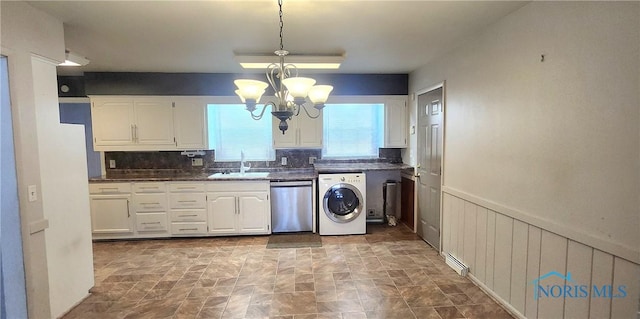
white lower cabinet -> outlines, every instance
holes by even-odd
[[[271,234],[271,217],[269,193],[269,181],[261,181],[259,182],[216,182],[207,184],[207,200],[208,222],[209,233],[213,235],[226,235]]]
[[[93,239],[141,238],[197,236],[248,235],[271,234],[270,181],[216,181],[214,182],[145,182],[123,183],[90,183],[90,196]]]
[[[205,183],[169,183],[169,204],[171,212],[171,236],[201,236],[207,234],[207,221],[206,206]]]
[[[128,183],[96,183],[89,186],[90,196],[91,225],[94,238],[102,238],[106,239],[113,238],[128,238],[134,236],[134,220],[131,210],[131,185]]]
[[[135,213],[136,227],[136,231],[137,237],[166,237],[169,235],[167,210],[168,211],[166,187],[165,183],[159,182],[149,182],[145,183],[133,183],[133,209]]]

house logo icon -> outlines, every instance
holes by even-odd
[[[531,281],[534,291],[534,300],[541,298],[623,298],[627,296],[627,289],[626,285],[619,285],[615,287],[611,285],[597,285],[595,284],[591,286],[578,283],[568,271],[565,275],[556,271],[551,271]],[[543,282],[552,277],[559,278],[562,284],[547,284]]]
[[[534,288],[534,300],[535,300],[539,299],[540,295],[539,287],[541,287],[540,282],[541,281],[547,278],[552,277],[554,276],[566,281],[568,283],[572,283],[573,281],[571,277],[571,273],[567,272],[566,276],[561,274],[561,273],[554,271],[553,271],[548,272],[548,273],[537,278],[532,281]]]

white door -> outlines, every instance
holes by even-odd
[[[209,229],[209,233],[216,234],[235,234],[237,231],[237,225],[236,227],[238,211],[236,203],[237,199],[233,194],[227,193],[207,193],[207,205]]]
[[[441,171],[443,136],[443,89],[440,87],[418,96],[418,163],[417,167],[418,217],[417,234],[435,248],[439,250],[440,238],[440,215]]]
[[[238,196],[239,222],[239,233],[250,233],[254,234],[261,233],[269,233],[270,230],[268,226],[270,223],[270,205],[267,199],[267,193],[259,192],[243,193]]]

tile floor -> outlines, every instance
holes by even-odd
[[[62,318],[291,318],[430,318],[434,319],[461,318],[513,318],[466,278],[462,278],[446,266],[437,253],[402,225],[395,227],[374,225],[368,227],[368,235],[340,236],[323,236],[321,248],[266,249],[267,236],[100,242],[94,243],[95,286],[91,295]]]

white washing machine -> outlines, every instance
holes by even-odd
[[[319,235],[341,235],[366,234],[366,181],[364,173],[340,173],[338,174],[319,174],[319,199],[321,202],[319,205]]]

